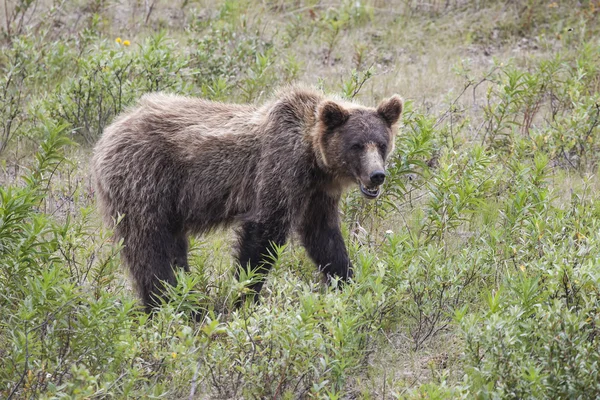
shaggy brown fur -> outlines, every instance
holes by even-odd
[[[327,277],[336,276],[345,280],[352,276],[352,269],[340,230],[338,203],[343,190],[353,184],[358,184],[365,197],[376,198],[385,177],[384,163],[393,146],[396,124],[402,112],[402,100],[396,95],[384,101],[375,109],[327,98],[316,90],[294,87],[286,90],[273,101],[261,107],[216,103],[205,100],[164,94],[150,94],[143,97],[138,107],[123,114],[106,130],[96,146],[91,166],[99,203],[106,221],[112,225],[119,215],[125,216],[115,228],[116,236],[124,239],[123,260],[130,271],[138,291],[148,311],[159,304],[162,281],[175,285],[174,266],[189,270],[187,258],[187,235],[205,233],[218,226],[227,226],[235,222],[240,224],[238,259],[240,268],[249,268],[265,274],[271,266],[268,256],[273,244],[283,245],[292,231],[297,232],[309,255]],[[262,286],[260,282],[251,288],[258,293]]]

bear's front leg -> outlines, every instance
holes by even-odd
[[[313,195],[299,226],[299,235],[308,254],[325,276],[328,282],[334,277],[338,277],[345,282],[353,276],[353,269],[341,232],[338,211],[339,198],[334,198],[323,192],[318,192]]]
[[[258,294],[261,290],[266,276],[272,267],[275,260],[276,251],[274,247],[284,245],[287,239],[288,228],[279,221],[274,221],[269,223],[249,222],[244,223],[241,230],[239,239],[238,268],[236,272],[236,278],[239,279],[241,270],[253,271],[255,273],[259,274],[255,283],[248,287],[254,295],[254,301],[258,301]],[[237,305],[240,305],[244,299],[243,295]]]

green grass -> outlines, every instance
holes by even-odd
[[[595,398],[599,396],[600,272],[597,255],[600,251],[598,156],[600,149],[600,4],[596,1],[571,2],[417,1],[217,1],[148,2],[19,0],[0,6],[0,309],[0,395],[11,398],[365,398]],[[298,81],[371,105],[396,92],[406,99],[406,109],[382,197],[366,204],[355,190],[342,199],[343,229],[356,270],[356,281],[342,291],[327,287],[295,238],[282,251],[263,291],[261,305],[234,310],[233,303],[244,287],[233,278],[232,235],[228,230],[192,240],[190,274],[182,275],[170,301],[152,321],[141,311],[119,260],[119,248],[98,217],[88,166],[92,145],[114,117],[147,91],[164,90],[222,101],[262,103],[279,87]],[[188,314],[200,306],[205,320],[193,323]]]

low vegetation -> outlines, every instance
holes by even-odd
[[[460,398],[597,398],[600,394],[600,208],[598,171],[600,156],[600,3],[596,1],[392,1],[215,1],[147,2],[18,0],[4,3],[0,34],[0,315],[0,393],[5,398],[321,398],[325,399]],[[120,245],[100,223],[87,167],[92,145],[115,116],[147,91],[163,90],[224,101],[261,103],[280,87],[297,80],[372,106],[394,92],[403,95],[407,105],[384,193],[376,202],[367,203],[353,190],[343,200],[344,233],[356,268],[355,283],[339,291],[325,286],[304,251],[293,240],[282,252],[256,307],[232,307],[244,284],[235,281],[229,231],[191,241],[191,274],[181,275],[170,302],[151,320],[142,312],[119,262]],[[196,323],[188,315],[200,306],[204,319]]]

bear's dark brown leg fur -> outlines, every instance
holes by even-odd
[[[299,233],[306,251],[325,276],[328,281],[333,277],[339,277],[342,281],[346,281],[353,276],[353,271],[341,232],[337,206],[339,199],[335,199],[323,192],[317,192],[312,196],[299,229]]]
[[[188,255],[188,240],[185,234],[181,233],[175,237],[173,252],[174,259],[173,260],[173,265],[177,267],[183,268],[184,272],[189,272]]]
[[[261,290],[264,283],[264,279],[272,267],[276,253],[274,246],[282,246],[286,242],[289,229],[280,222],[265,223],[247,222],[242,225],[239,240],[238,265],[235,278],[239,279],[242,270],[249,270],[254,272],[260,274],[256,282],[248,287],[254,294],[254,300],[257,301],[258,297],[257,295]],[[245,299],[242,298],[238,305]]]
[[[132,230],[130,235],[126,237],[122,253],[125,263],[130,266],[135,285],[147,312],[149,312],[161,305],[161,300],[164,296],[165,284],[176,285],[176,278],[173,270],[174,252],[177,242],[176,238],[165,230],[158,229],[152,232],[136,231]]]

